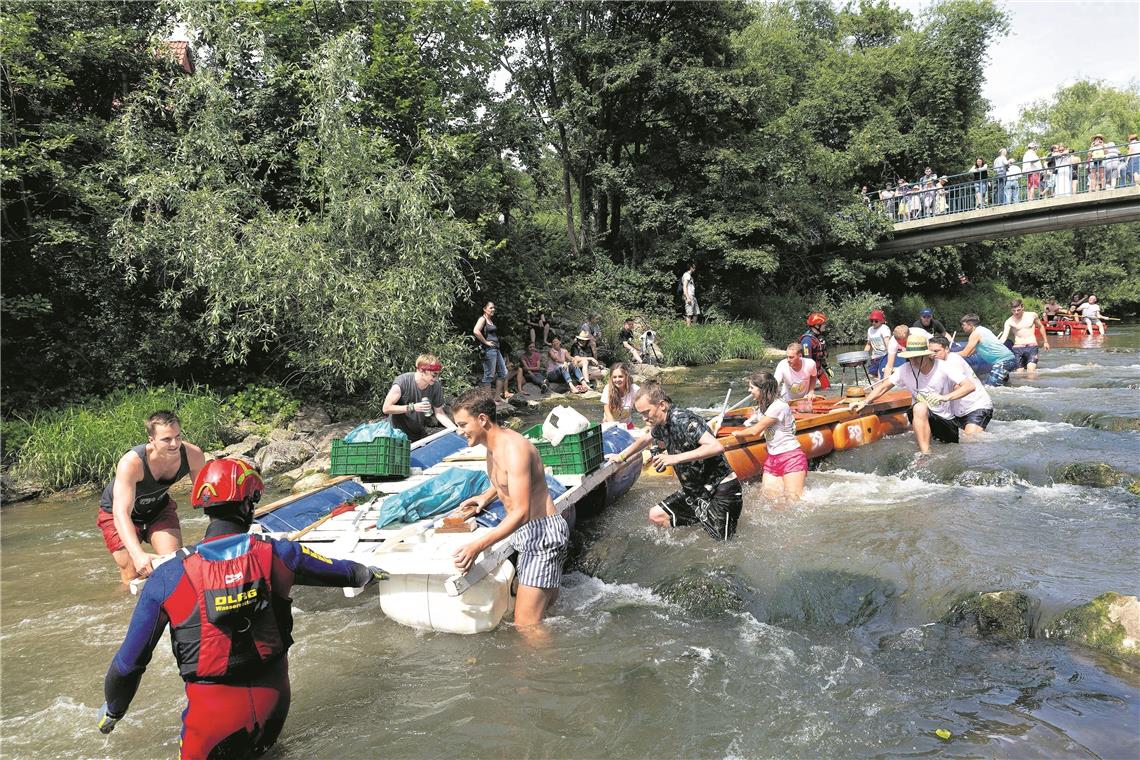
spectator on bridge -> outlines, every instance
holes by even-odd
[[[1140,140],[1135,132],[1128,135],[1128,157],[1125,170],[1124,185],[1135,186],[1140,184]]]
[[[944,175],[939,178],[935,194],[935,213],[940,215],[948,212],[948,207],[946,186],[948,182],[948,178]]]
[[[893,221],[894,220],[896,211],[894,197],[894,193],[891,187],[887,186],[879,191],[879,198],[883,209]]]
[[[1003,205],[1005,202],[1005,182],[1007,169],[1009,162],[1006,148],[1001,148],[998,155],[994,160],[993,167],[995,178],[995,182],[994,205]]]
[[[1071,153],[1064,144],[1058,144],[1055,150],[1056,180],[1055,195],[1059,197],[1071,195],[1073,191],[1073,170]]]
[[[933,216],[934,212],[935,191],[935,187],[938,177],[933,172],[930,166],[926,166],[919,182],[922,188],[921,203],[921,210],[923,218]]]
[[[908,184],[904,179],[899,179],[896,194],[898,221],[902,222],[909,221],[910,217],[911,205],[909,196],[911,191]]]
[[[1041,182],[1042,163],[1036,151],[1039,144],[1035,141],[1030,141],[1022,158],[1022,170],[1026,175],[1027,200],[1034,200],[1039,194],[1039,189]]]
[[[1043,166],[1041,188],[1041,198],[1053,197],[1055,186],[1055,177],[1056,165],[1057,145],[1053,143],[1043,158]]]
[[[1105,174],[1105,179],[1106,189],[1115,189],[1120,182],[1120,178],[1122,173],[1122,161],[1120,157],[1120,151],[1115,142],[1109,141],[1106,145]]]
[[[1104,161],[1106,154],[1103,135],[1098,133],[1094,137],[1087,154],[1088,172],[1088,192],[1094,192],[1103,189],[1105,185],[1105,172]]]
[[[979,155],[970,171],[974,184],[975,206],[978,209],[985,208],[988,189],[988,167],[984,159]]]
[[[1006,188],[1006,201],[1010,204],[1016,204],[1020,202],[1020,179],[1022,171],[1018,163],[1012,161],[1007,165]]]

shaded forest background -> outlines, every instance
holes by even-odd
[[[233,387],[261,380],[328,397],[380,392],[426,348],[441,354],[450,367],[472,368],[477,357],[468,335],[484,297],[497,301],[501,333],[520,336],[527,311],[543,308],[564,315],[636,312],[660,320],[677,313],[676,280],[689,260],[698,263],[702,302],[712,319],[754,319],[774,344],[790,338],[814,306],[881,302],[913,308],[926,297],[993,300],[1008,290],[1041,298],[1093,290],[1115,317],[1140,310],[1140,226],[1120,225],[922,251],[883,261],[862,257],[890,227],[861,203],[856,190],[917,176],[926,164],[951,175],[1006,145],[1018,157],[1030,139],[1082,148],[1099,131],[1120,143],[1140,125],[1140,89],[1080,82],[1027,109],[1011,130],[989,120],[982,96],[985,52],[1007,33],[1007,19],[989,0],[951,0],[917,16],[881,2],[672,3],[528,2],[98,2],[6,3],[0,14],[3,137],[2,400],[5,416],[93,398],[117,389],[168,383]],[[189,30],[196,71],[183,72],[164,43],[180,22]]]

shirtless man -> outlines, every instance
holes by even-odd
[[[458,549],[454,554],[455,565],[462,573],[469,570],[481,552],[508,536],[518,553],[517,576],[519,582],[515,604],[515,623],[519,626],[533,626],[540,623],[557,596],[568,546],[569,528],[565,520],[556,510],[545,479],[544,468],[536,448],[521,434],[499,426],[496,420],[494,398],[485,391],[475,389],[462,394],[453,405],[454,421],[471,446],[484,445],[487,450],[487,470],[492,486],[484,492],[463,502],[460,507],[480,511],[497,498],[503,502],[507,514],[498,526]]]
[[[1036,313],[1025,311],[1021,299],[1013,299],[1010,303],[1012,316],[1005,321],[1003,330],[998,340],[1004,343],[1012,331],[1013,346],[1012,351],[1017,359],[1018,367],[1017,371],[1024,369],[1030,372],[1036,371],[1038,360],[1038,345],[1036,333],[1039,328],[1043,339],[1042,348],[1049,351],[1050,347],[1044,326]]]
[[[200,447],[183,441],[179,418],[172,411],[157,411],[146,419],[148,442],[133,448],[120,458],[114,476],[102,493],[97,524],[101,530],[107,547],[118,566],[123,584],[139,577],[148,577],[152,569],[152,560],[157,556],[171,553],[182,547],[182,539],[176,504],[168,493],[170,487],[187,475],[192,482],[206,461]],[[144,540],[150,543],[156,554],[148,554],[141,545]]]

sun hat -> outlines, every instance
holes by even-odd
[[[1103,134],[1098,133],[1093,136],[1092,140],[1101,139],[1103,142],[1104,138]]]
[[[915,334],[908,337],[905,350],[898,355],[904,358],[910,358],[931,355],[928,345],[928,339],[921,335]]]
[[[585,341],[589,341],[591,338],[590,332],[583,330],[576,336],[578,340]]]
[[[928,308],[923,308],[918,315],[921,317],[932,317],[933,313],[932,309]]]
[[[884,312],[880,310],[876,309],[871,311],[869,315],[868,320],[877,320],[881,322],[886,322],[886,318]]]

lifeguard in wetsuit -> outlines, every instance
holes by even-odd
[[[827,321],[826,315],[817,311],[809,314],[807,318],[808,331],[804,333],[800,340],[803,350],[803,357],[812,359],[815,363],[818,373],[817,377],[820,389],[824,390],[830,387],[829,373],[830,369],[827,363],[828,352],[826,340],[823,336],[824,325]]]
[[[119,568],[121,580],[126,583],[140,576],[145,577],[150,574],[152,557],[142,548],[142,541],[148,541],[158,555],[173,553],[183,545],[175,501],[167,494],[170,487],[187,475],[193,480],[204,465],[204,454],[197,446],[183,441],[179,418],[171,411],[157,411],[146,419],[148,442],[130,449],[118,462],[115,475],[102,492],[97,522],[107,547]]]
[[[180,741],[181,759],[256,756],[273,745],[282,729],[290,704],[287,652],[293,642],[290,592],[293,584],[360,587],[383,577],[383,572],[351,561],[327,559],[291,541],[277,540],[247,533],[264,483],[256,470],[238,459],[222,459],[206,463],[194,481],[192,506],[203,507],[210,520],[203,542],[178,552],[172,559],[156,568],[141,594],[125,638],[105,677],[105,700],[98,718],[99,731],[109,734],[126,713],[164,628],[170,626],[172,647],[188,697]]]

